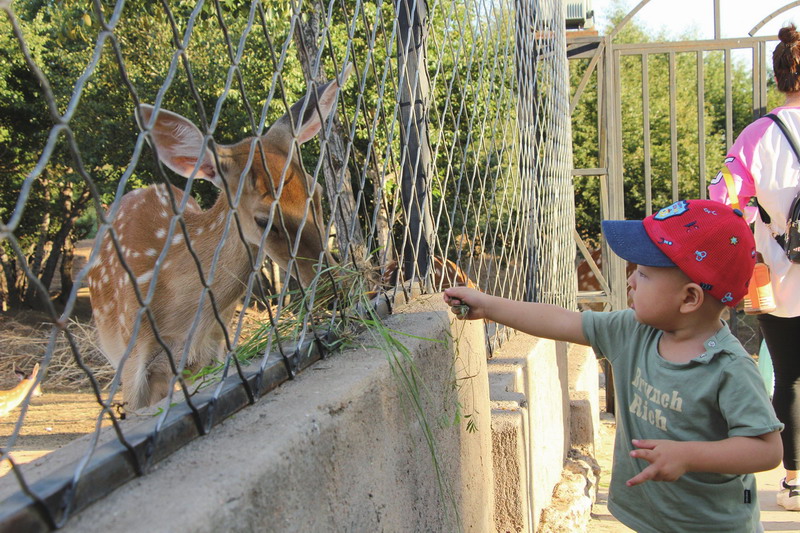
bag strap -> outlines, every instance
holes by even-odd
[[[721,172],[725,182],[728,193],[728,197],[730,201],[730,205],[732,209],[737,209],[741,210],[739,201],[738,196],[732,174],[731,173],[727,166],[723,165]]]
[[[784,122],[776,114],[770,113],[765,116],[773,120],[778,126],[781,130],[787,139],[795,154],[800,162],[800,147],[798,147],[798,144],[793,135]]]
[[[770,113],[765,116],[768,117],[776,123],[788,141],[799,162],[800,160],[800,148],[794,136],[783,121],[776,114]],[[765,210],[758,204],[759,214],[763,222],[768,225],[771,221],[771,218]],[[772,235],[776,240],[784,248],[785,234],[780,235]],[[800,191],[799,191],[795,198],[795,202],[800,196]]]

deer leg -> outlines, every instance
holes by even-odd
[[[134,410],[152,405],[167,396],[171,379],[173,375],[166,352],[159,346],[145,353],[144,351],[132,353],[128,363],[124,366],[122,375],[123,387],[123,401],[129,409]]]
[[[134,351],[122,368],[123,401],[128,409],[134,410],[145,407],[149,404],[150,392],[150,385],[147,374],[147,358],[141,356],[145,354]]]
[[[170,384],[173,374],[169,360],[165,352],[162,350],[151,360],[147,366],[147,379],[149,383],[149,399],[148,404],[153,405],[168,395],[170,391]]]

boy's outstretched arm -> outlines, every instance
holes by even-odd
[[[534,336],[586,345],[589,344],[583,333],[581,325],[582,321],[580,313],[554,305],[529,302],[522,302],[493,296],[465,287],[452,287],[444,291],[444,301],[453,308],[461,304],[469,305],[469,312],[463,315],[456,313],[459,319],[488,319],[508,326]]]
[[[778,431],[754,437],[738,436],[712,442],[690,441],[684,442],[668,440],[632,440],[637,449],[629,453],[633,457],[646,460],[650,464],[636,476],[627,481],[628,486],[638,485],[646,481],[675,481],[687,472],[709,472],[739,475],[769,470],[779,465],[782,457],[782,444]]]

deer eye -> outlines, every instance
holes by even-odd
[[[263,230],[265,230],[269,224],[269,217],[255,217],[254,219],[256,224]],[[273,219],[273,223],[270,229],[270,233],[276,234],[276,236],[279,232],[276,222]]]

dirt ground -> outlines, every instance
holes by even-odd
[[[101,409],[94,394],[89,392],[49,392],[45,390],[43,395],[32,400],[25,417],[24,423],[16,437],[10,455],[16,463],[25,464],[67,444],[78,437],[94,432]],[[0,419],[0,446],[6,448],[17,423],[22,408],[17,408],[5,417]],[[0,466],[0,478],[8,473],[11,467],[9,461],[1,461]],[[107,420],[103,420],[103,427],[111,423]]]
[[[613,447],[615,435],[615,423],[613,414],[602,411],[600,415],[600,441],[596,447],[595,458],[601,468],[601,474],[596,501],[592,510],[592,520],[588,528],[588,533],[616,533],[631,532],[632,530],[618,522],[609,512],[607,506],[611,471],[613,460]]]
[[[0,418],[0,448],[8,451],[16,463],[26,463],[63,446],[80,436],[94,432],[101,409],[86,374],[75,362],[74,354],[63,336],[58,341],[41,387],[42,395],[32,399],[22,423],[17,431],[22,408],[18,407]],[[17,384],[14,368],[29,373],[34,364],[41,361],[47,350],[50,332],[49,317],[42,313],[27,311],[0,315],[0,390],[10,389]],[[103,389],[107,388],[115,373],[96,347],[90,320],[91,312],[86,289],[81,289],[75,320],[70,327],[85,362],[95,375]],[[80,244],[77,251],[76,268],[82,268],[90,251],[91,242],[87,241]],[[3,460],[0,464],[0,478],[10,471],[10,462]],[[111,422],[104,420],[104,426]]]

